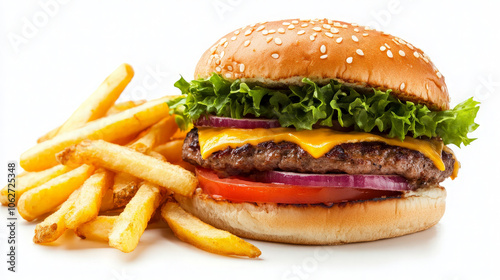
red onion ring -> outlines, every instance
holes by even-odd
[[[278,183],[292,185],[323,187],[350,188],[397,191],[407,191],[412,189],[410,185],[405,178],[397,175],[369,175],[357,174],[353,175],[347,174],[314,174],[274,171],[270,171],[254,175],[258,181],[266,183]]]
[[[207,116],[203,116],[194,122],[194,125],[198,127],[217,127],[240,128],[246,129],[261,128],[272,128],[281,127],[279,120],[275,119],[253,119],[247,118],[237,119],[225,117],[221,117],[211,115]]]

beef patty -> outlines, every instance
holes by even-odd
[[[443,151],[442,156],[446,169],[442,171],[438,170],[432,161],[420,152],[401,147],[388,145],[381,142],[365,142],[341,144],[336,146],[322,157],[316,159],[296,144],[284,141],[277,143],[271,141],[253,145],[248,144],[234,149],[229,147],[223,150],[214,153],[204,160],[201,156],[197,129],[195,128],[187,134],[183,147],[182,155],[184,160],[194,165],[219,171],[228,175],[243,175],[255,172],[277,170],[305,173],[336,173],[361,174],[399,175],[406,178],[412,186],[417,187],[429,185],[435,185],[444,180],[452,174],[455,160],[452,154]]]

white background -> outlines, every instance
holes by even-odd
[[[472,95],[483,104],[476,121],[482,126],[473,134],[479,139],[470,146],[460,149],[453,147],[462,164],[458,179],[444,181],[448,194],[446,214],[438,225],[427,231],[403,237],[369,243],[322,247],[285,245],[254,241],[263,253],[259,260],[236,259],[210,254],[178,241],[164,225],[146,231],[139,246],[133,253],[125,254],[100,243],[80,240],[69,231],[53,246],[34,245],[31,241],[35,224],[20,221],[18,231],[18,273],[6,272],[6,207],[0,207],[0,279],[29,279],[36,277],[58,279],[151,279],[162,278],[179,279],[196,278],[201,279],[230,278],[247,279],[388,278],[472,279],[498,278],[500,213],[499,208],[498,157],[500,72],[498,66],[500,56],[498,3],[493,1],[287,1],[202,0],[198,1],[76,1],[57,2],[53,0],[28,1],[2,0],[0,7],[0,168],[5,170],[7,160],[18,160],[20,154],[34,144],[38,137],[63,122],[80,103],[121,63],[128,62],[134,67],[136,74],[121,100],[151,98],[178,93],[172,85],[181,74],[190,79],[200,55],[221,36],[241,26],[266,20],[289,18],[314,18],[323,17],[371,25],[403,38],[426,52],[445,76],[454,105]],[[6,171],[0,171],[0,182],[6,182]]]

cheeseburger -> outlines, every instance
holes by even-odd
[[[328,19],[316,20],[292,19],[254,24],[235,30],[220,39],[203,54],[195,70],[195,80],[188,82],[182,78],[175,84],[184,94],[168,104],[180,127],[194,126],[186,136],[182,152],[184,160],[196,166],[199,187],[192,198],[177,196],[181,206],[205,222],[243,237],[261,240],[300,244],[336,244],[374,240],[399,236],[427,229],[436,224],[444,214],[446,191],[439,184],[449,177],[455,179],[460,166],[448,144],[467,145],[472,141],[467,135],[478,127],[474,120],[479,107],[471,98],[450,110],[449,96],[444,77],[423,51],[402,39],[367,27]]]

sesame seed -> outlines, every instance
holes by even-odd
[[[268,35],[269,32],[267,30],[263,30],[262,33],[264,35]]]
[[[215,52],[217,48],[217,46],[214,46],[209,50],[213,53],[211,54],[215,53]]]
[[[335,37],[334,36],[333,34],[329,32],[325,32],[325,35],[331,38]]]
[[[360,49],[357,49],[356,52],[358,55],[363,56],[364,56],[364,52]]]
[[[273,34],[277,31],[273,29],[272,29],[270,31],[269,29],[269,34]]]
[[[347,26],[349,25],[345,24],[341,26],[343,27],[341,28],[347,29],[349,27]]]
[[[343,39],[344,38],[340,37],[336,39],[336,43],[341,43]]]
[[[383,44],[389,49],[392,48],[386,43]]]
[[[271,56],[276,59],[280,58],[279,57],[279,54],[275,53],[274,52]]]
[[[357,27],[359,25],[357,23],[353,23],[351,24],[353,27]]]
[[[300,26],[304,28],[308,26],[308,24],[306,23],[305,23]]]
[[[437,73],[436,71],[436,74],[438,78],[442,78],[442,74],[438,71]]]
[[[310,35],[310,37],[309,37],[311,41],[314,41],[315,40],[315,36],[314,35]]]
[[[429,59],[425,57],[422,57],[423,60],[427,63],[429,63]]]
[[[282,24],[286,26],[290,25],[290,23],[288,22],[283,22]]]
[[[246,47],[250,45],[251,41],[250,40],[246,40],[244,43],[245,48]]]
[[[305,34],[305,31],[303,30],[301,30],[296,33],[299,35]]]
[[[240,34],[240,30],[236,30],[234,33],[235,35],[239,35]]]
[[[231,73],[227,73],[225,74],[226,78],[231,78]]]
[[[356,32],[359,32],[359,28],[354,28],[355,33]]]
[[[366,36],[370,35],[367,33],[363,33],[362,36],[366,37]]]
[[[405,52],[403,50],[399,50],[399,55],[403,57],[405,56]]]
[[[443,92],[446,92],[446,87],[444,86],[442,86],[441,89]]]
[[[364,29],[367,30],[371,30],[373,29],[368,26],[365,26]]]
[[[278,32],[284,34],[285,32],[286,31],[282,28],[280,28],[279,27]]]
[[[342,26],[339,22],[335,22],[332,24],[336,27],[342,27]]]
[[[334,22],[330,19],[327,20],[328,24],[332,24]]]
[[[288,27],[289,30],[293,30],[295,27],[296,26],[292,24],[291,23]]]
[[[250,35],[253,31],[253,29],[248,29],[245,33],[244,35],[246,36]]]
[[[351,35],[353,36],[351,37],[354,42],[358,42],[359,40],[355,35]]]
[[[401,91],[404,90],[405,86],[405,83],[401,83],[400,88]]]
[[[293,20],[292,23],[294,24],[298,24],[300,22],[297,20]]]
[[[221,60],[225,54],[225,53],[223,50],[220,55]]]
[[[419,58],[420,55],[419,54],[416,50],[413,54],[416,58]]]
[[[311,29],[315,30],[313,31],[319,31],[317,32],[321,31],[321,27],[315,27]]]
[[[331,28],[330,31],[331,33],[335,34],[339,33],[339,29],[335,28]]]
[[[256,23],[252,24],[249,26],[252,27],[252,28],[256,26]]]
[[[224,48],[227,47],[227,46],[229,42],[225,42],[223,45]]]
[[[219,45],[220,45],[224,44],[227,40],[227,38],[222,38],[219,43]]]
[[[232,42],[233,41],[237,39],[237,38],[238,37],[234,36],[232,37],[231,38]]]
[[[380,51],[385,51],[386,49],[386,47],[385,46],[381,46],[380,49]]]
[[[325,59],[329,56],[326,54],[322,55],[321,54],[320,59]]]
[[[272,42],[273,37],[271,36],[270,36],[266,38],[266,42],[269,43],[271,40]]]
[[[414,49],[413,45],[409,43],[405,44],[412,50]]]
[[[244,64],[240,64],[239,68],[240,70],[240,72],[244,72],[245,68],[245,65]]]
[[[217,72],[221,72],[221,67],[217,66],[216,69]]]
[[[331,27],[331,25],[327,24],[323,24],[323,28],[328,29],[332,28]]]
[[[262,25],[260,26],[255,30],[258,32],[264,29],[265,27],[266,26]]]
[[[320,49],[321,53],[324,53],[322,54],[326,53],[326,46],[325,45],[321,45]]]
[[[275,38],[275,44],[280,45],[282,44],[282,40],[279,38]]]
[[[393,58],[393,55],[391,50],[387,50],[387,55],[389,58]]]
[[[353,62],[353,58],[352,57],[348,57],[346,60],[347,63],[350,64]]]
[[[228,65],[227,68],[230,72],[231,71],[233,70],[232,66]]]

